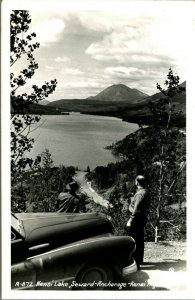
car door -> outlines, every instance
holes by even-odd
[[[25,242],[24,238],[12,227],[11,228],[11,263],[13,264],[24,260],[27,258],[28,250],[26,245]]]

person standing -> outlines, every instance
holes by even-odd
[[[140,265],[143,263],[144,253],[144,231],[147,221],[147,216],[150,203],[150,195],[148,190],[146,187],[146,179],[143,175],[138,175],[135,180],[135,184],[137,188],[135,195],[131,198],[131,202],[129,208],[130,214],[131,214],[129,219],[126,225],[128,232],[128,234],[134,238],[136,246],[136,249],[133,255],[134,258],[136,262],[138,269],[140,269]]]

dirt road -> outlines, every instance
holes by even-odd
[[[86,172],[82,171],[77,171],[76,176],[75,174],[74,179],[80,186],[82,191],[87,194],[89,198],[93,199],[94,202],[98,203],[103,206],[107,207],[109,203],[108,201],[104,199],[99,195],[96,192],[91,186],[91,182],[87,181],[85,178]]]

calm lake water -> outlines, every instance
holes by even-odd
[[[110,150],[106,150],[105,147],[115,142],[124,138],[125,136],[138,129],[138,125],[125,122],[117,118],[110,117],[86,115],[75,113],[71,113],[70,115],[60,115],[42,116],[41,120],[38,124],[39,127],[30,134],[35,138],[34,146],[30,156],[33,158],[42,152],[47,148],[51,154],[55,165],[77,166],[81,169],[86,169],[89,165],[91,169],[101,165],[107,165],[108,163],[117,161],[116,157],[113,156]]]

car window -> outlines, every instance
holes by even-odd
[[[22,237],[25,237],[24,229],[22,223],[22,221],[17,218],[14,214],[11,214],[11,225],[14,229],[15,231],[19,233]]]
[[[11,232],[11,241],[17,240],[16,239],[16,235],[12,230]]]

